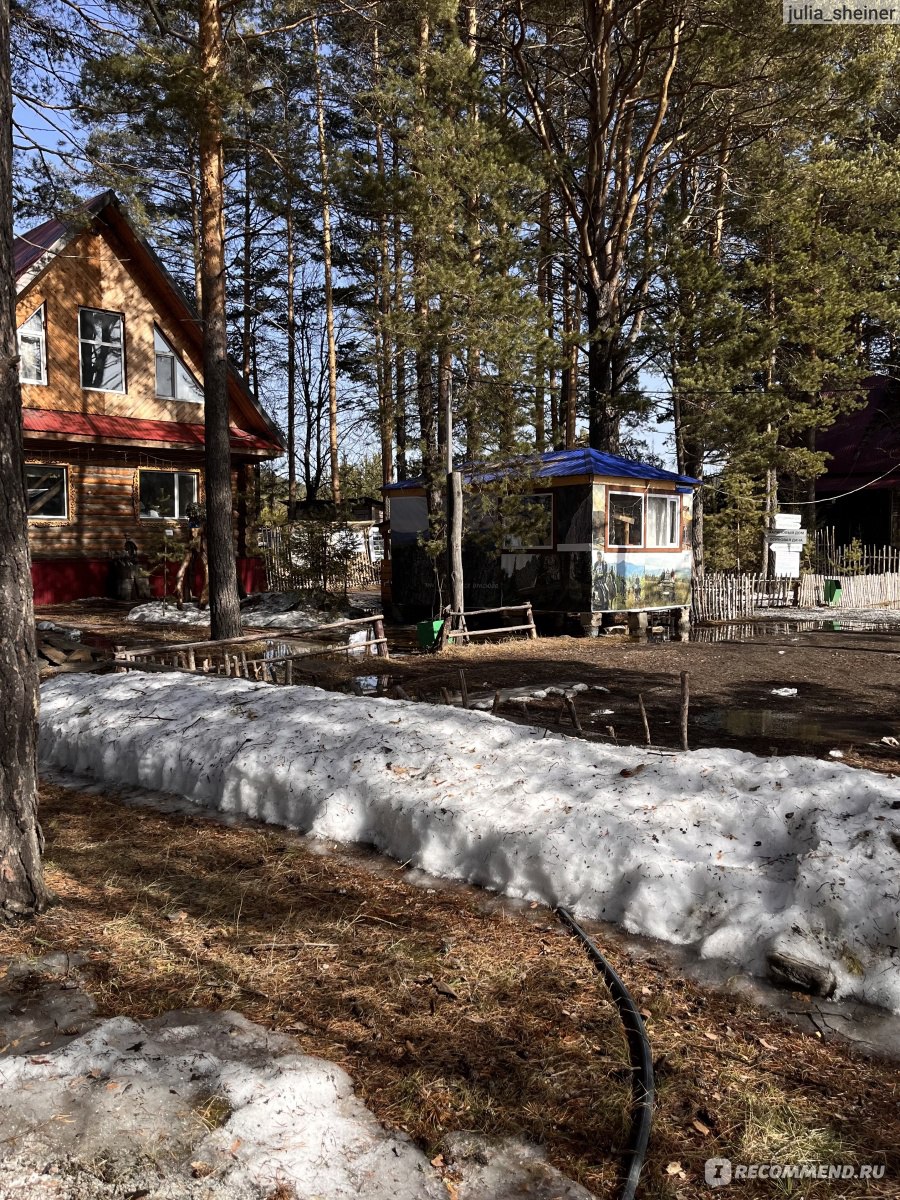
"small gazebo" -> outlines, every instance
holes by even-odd
[[[501,465],[471,464],[462,469],[464,490],[469,497],[487,482],[513,476],[531,512],[527,545],[498,532],[493,542],[483,523],[477,534],[468,531],[463,540],[464,595],[467,609],[531,603],[542,623],[562,629],[576,624],[590,634],[625,620],[626,616],[668,610],[675,622],[685,622],[692,597],[691,512],[697,480],[647,464],[585,448],[547,453]],[[383,573],[383,599],[406,621],[436,616],[441,604],[434,564],[423,545],[429,531],[425,481],[413,478],[384,488],[390,507],[389,560]]]

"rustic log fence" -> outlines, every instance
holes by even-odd
[[[812,574],[824,575],[829,578],[868,575],[900,574],[900,547],[862,543],[857,540],[846,543],[838,543],[834,527],[824,527],[815,531],[808,546],[805,565]]]
[[[298,548],[294,525],[268,526],[258,532],[258,543],[266,568],[268,589],[278,592],[320,590],[335,592],[359,591],[377,589],[381,580],[381,563],[359,554],[349,559],[337,552],[331,557],[323,550],[322,561],[314,565],[304,559]]]
[[[446,616],[436,648],[445,648],[451,641],[459,641],[467,645],[471,638],[521,632],[526,633],[529,639],[537,639],[538,635],[534,620],[531,602],[527,602],[523,605],[481,609],[464,612],[449,611]],[[511,616],[513,620],[520,620],[518,624],[495,626],[479,629],[469,629],[467,619],[490,615]],[[524,614],[520,619],[517,614]]]
[[[164,643],[141,648],[118,649],[113,663],[118,670],[178,671],[207,676],[211,675],[243,678],[290,686],[294,681],[294,669],[301,661],[337,654],[356,654],[388,661],[390,656],[381,613],[365,618],[343,620],[303,629],[265,629],[225,641],[207,641],[187,643]],[[365,631],[365,640],[346,641],[292,648],[310,639],[330,639],[333,635]]]
[[[693,610],[695,619],[703,621],[727,621],[753,616],[757,610],[769,608],[781,609],[826,607],[830,609],[900,607],[900,572],[860,575],[843,575],[803,574],[798,578],[766,578],[757,574],[717,572],[708,572],[702,582],[695,581],[693,591]],[[826,599],[826,581],[836,581],[841,593],[831,599]]]

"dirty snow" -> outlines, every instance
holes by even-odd
[[[266,1030],[234,1012],[184,1011],[141,1022],[122,1017],[99,1021],[77,1014],[81,1028],[61,1046],[58,1029],[47,1029],[50,1041],[9,1046],[7,1024],[0,1008],[0,1029],[7,1042],[0,1054],[0,1196],[5,1200],[81,1200],[148,1195],[157,1200],[263,1200],[279,1186],[301,1200],[447,1200],[441,1174],[404,1134],[387,1131],[354,1094],[351,1078],[332,1062],[302,1054],[293,1038]],[[443,1161],[460,1183],[459,1200],[481,1200],[487,1183],[495,1200],[509,1200],[526,1194],[538,1200],[590,1200],[590,1195],[545,1162],[539,1149],[513,1139],[497,1144],[459,1134],[448,1137]],[[81,995],[67,970],[61,986],[49,981],[30,1003],[53,1014],[51,993]],[[15,996],[17,966],[40,978],[55,965],[38,960],[10,967],[5,987]]]
[[[242,603],[242,625],[252,628],[306,629],[345,618],[346,613],[319,609],[311,604],[298,593],[261,593],[250,596]],[[136,606],[128,612],[126,619],[130,623],[205,626],[209,624],[209,608],[200,609],[196,603],[186,601],[182,610],[178,610],[172,601],[155,600]]]
[[[335,840],[367,843],[436,875],[461,879],[528,900],[569,905],[580,915],[618,922],[630,931],[694,947],[703,957],[722,958],[761,975],[771,951],[818,965],[834,974],[836,994],[900,1011],[900,791],[892,778],[806,757],[762,758],[724,748],[666,755],[635,748],[602,746],[511,723],[477,712],[384,699],[352,697],[308,687],[282,688],[240,680],[138,675],[93,676],[74,674],[48,681],[43,688],[41,750],[43,762],[101,780],[174,792],[203,807],[260,819]]]

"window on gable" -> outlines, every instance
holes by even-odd
[[[29,519],[66,519],[68,515],[67,468],[60,466],[48,466],[41,464],[27,464],[25,468],[27,503],[27,514]]]
[[[41,305],[18,329],[17,333],[20,362],[20,381],[27,383],[47,384],[46,367],[46,351],[45,306]]]
[[[198,501],[198,475],[194,472],[182,472],[158,470],[139,470],[139,490],[140,518],[145,519],[181,519],[189,517],[188,507]]]
[[[124,393],[125,388],[123,322],[121,314],[82,307],[79,311],[79,323],[81,382],[83,388]]]
[[[156,397],[174,399],[202,404],[204,398],[202,389],[158,328],[154,326],[154,336],[156,367]]]

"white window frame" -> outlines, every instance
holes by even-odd
[[[62,515],[56,514],[26,513],[29,521],[65,522],[69,521],[69,473],[68,466],[61,464],[39,463],[26,463],[26,505],[28,500],[27,473],[31,469],[61,471],[63,486],[62,491],[64,502],[64,511]]]
[[[606,544],[610,549],[621,550],[637,550],[646,548],[646,503],[647,493],[641,491],[611,490],[607,491],[606,536]],[[615,496],[623,496],[631,500],[639,499],[641,503],[641,537],[639,543],[615,543],[612,539],[612,501]]]
[[[82,305],[78,307],[77,322],[77,328],[79,355],[79,380],[82,390],[89,390],[104,393],[123,395],[127,394],[127,368],[125,348],[125,320],[124,313],[114,310],[106,310],[87,305]],[[123,385],[121,389],[99,388],[84,384],[83,379],[82,348],[84,344],[91,345],[101,345],[117,346],[121,354],[122,372],[122,381]],[[81,312],[96,312],[104,315],[117,317],[120,323],[121,337],[120,343],[106,343],[82,337],[81,328]]]
[[[184,510],[191,504],[199,501],[200,495],[200,485],[199,472],[195,470],[161,469],[138,468],[138,503],[140,507],[140,492],[141,476],[146,475],[170,475],[174,477],[173,488],[173,495],[175,506],[175,515],[152,517],[139,512],[139,521],[159,521],[188,520],[188,514],[182,510],[181,495],[181,487],[178,477],[182,475],[192,475],[195,481],[194,494],[185,504]]]
[[[680,549],[681,544],[681,497],[677,495],[651,492],[647,494],[645,506],[645,541],[647,549],[674,550]],[[649,539],[649,505],[651,501],[659,501],[661,500],[675,507],[675,542],[665,544],[651,543]]]
[[[17,329],[17,342],[20,358],[20,365],[19,376],[20,382],[32,385],[47,386],[47,349],[46,326],[46,303],[44,302],[35,309]],[[38,379],[28,379],[22,373],[22,339],[25,325],[36,316],[40,316],[40,332],[39,336],[41,369],[42,377]],[[27,333],[27,337],[35,337],[33,333]]]
[[[154,337],[154,393],[157,399],[202,405],[204,400],[202,386],[180,356],[176,352],[160,326],[154,323],[153,327]],[[167,396],[160,393],[157,388],[158,378],[156,367],[158,359],[164,357],[172,360],[173,395]],[[198,397],[179,395],[179,367],[187,374],[200,394]],[[167,347],[167,351],[160,351],[156,349],[156,338],[157,334]]]

